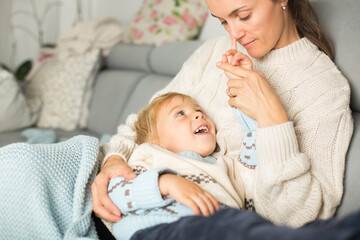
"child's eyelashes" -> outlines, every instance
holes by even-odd
[[[187,111],[189,115],[190,114],[191,114],[192,111],[199,112],[203,114],[204,114],[203,110],[201,109],[196,109],[192,110],[186,110],[185,111],[183,110],[177,111],[175,115],[176,117],[176,118],[184,116],[186,116],[186,113],[185,112]]]
[[[180,111],[176,113],[176,117],[179,117],[185,115],[183,111]]]

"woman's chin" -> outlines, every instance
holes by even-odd
[[[250,57],[258,59],[259,58],[261,58],[266,54],[260,51],[256,51],[255,49],[247,49],[247,52]]]

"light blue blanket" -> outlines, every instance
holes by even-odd
[[[95,227],[91,219],[92,205],[90,186],[98,171],[99,165],[97,160],[98,148],[98,139],[86,136],[77,136],[63,142],[54,144],[37,144],[17,143],[0,148],[0,239],[89,239],[98,239]]]

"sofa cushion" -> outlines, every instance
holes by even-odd
[[[154,73],[167,75],[174,76],[179,72],[183,64],[191,55],[204,41],[185,41],[183,42],[177,42],[165,44],[161,46],[154,48],[151,52],[149,59],[151,68]]]
[[[138,82],[133,92],[126,103],[123,110],[120,115],[118,125],[125,123],[128,116],[132,113],[138,113],[141,109],[143,107],[148,104],[152,96],[158,91],[163,88],[172,80],[173,76],[167,76],[148,74]]]
[[[312,3],[318,14],[321,27],[324,29],[333,43],[335,51],[335,62],[339,68],[350,82],[352,92],[351,99],[351,109],[360,112],[360,80],[359,82],[360,70],[359,63],[360,49],[359,45],[360,39],[360,7],[359,0],[313,0]]]
[[[106,59],[106,67],[112,69],[123,69],[130,70],[149,71],[151,70],[149,64],[149,55],[153,48],[153,46],[138,45],[132,44],[120,43],[114,46],[109,54]]]
[[[101,134],[115,134],[118,124],[119,118],[136,85],[139,81],[146,73],[140,71],[118,70],[107,69],[100,72],[96,82],[92,100],[90,107],[90,111],[88,125],[88,130]]]
[[[157,47],[144,45],[122,43],[116,44],[106,59],[106,67],[110,69],[121,69],[138,71],[151,72],[164,75],[175,76],[179,71],[184,63],[190,56],[204,41],[195,40],[195,41],[174,42],[162,45]]]

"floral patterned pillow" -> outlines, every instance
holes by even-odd
[[[154,45],[158,46],[168,42],[181,41],[196,38],[199,34],[208,14],[208,11],[204,0],[145,0],[140,8],[140,9],[136,14],[130,26],[127,37],[125,41],[131,43],[149,45]]]

